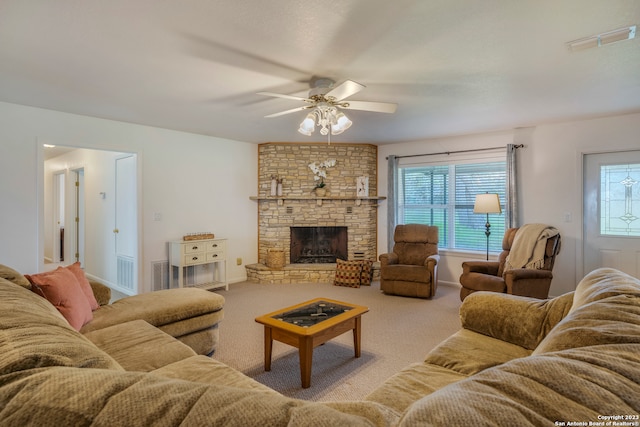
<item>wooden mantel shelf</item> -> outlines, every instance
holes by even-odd
[[[369,200],[378,201],[387,199],[384,197],[373,196],[367,197],[343,196],[327,196],[323,197],[311,196],[251,196],[249,200],[260,201],[276,201],[279,205],[283,205],[286,200],[297,201],[302,201],[306,200],[311,201],[316,201],[317,206],[322,206],[323,200],[353,200],[357,206],[361,205],[362,200]]]

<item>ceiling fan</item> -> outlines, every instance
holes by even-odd
[[[259,92],[260,95],[303,101],[307,104],[299,107],[265,116],[267,119],[305,110],[311,110],[300,125],[299,132],[308,136],[312,134],[316,125],[321,127],[320,133],[326,136],[329,132],[333,135],[341,134],[353,124],[341,110],[347,109],[386,113],[395,113],[398,104],[392,103],[361,101],[346,101],[346,99],[362,90],[365,86],[351,80],[347,80],[334,88],[335,81],[328,78],[315,78],[311,79],[309,97],[305,98],[269,92]]]

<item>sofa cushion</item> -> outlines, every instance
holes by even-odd
[[[0,278],[0,345],[0,375],[8,374],[12,372],[52,366],[91,367],[96,368],[122,370],[118,363],[72,328],[60,313],[46,300],[26,289],[5,280]]]
[[[334,281],[334,286],[341,286],[359,288],[361,284],[363,266],[361,261],[357,260],[345,261],[346,260],[336,259],[336,269]]]
[[[142,320],[136,320],[86,333],[85,336],[99,348],[111,356],[127,371],[140,371],[147,372],[195,355],[196,353],[188,346],[146,322]]]
[[[464,375],[469,376],[486,369],[517,358],[525,357],[531,354],[531,351],[520,346],[465,329],[461,329],[434,348],[426,357],[425,363],[441,366]]]
[[[432,426],[449,425],[497,426],[504,425],[571,425],[587,425],[604,421],[601,416],[640,413],[640,355],[640,344],[611,344],[595,347],[574,349],[517,359],[502,365],[483,371],[468,379],[457,382],[415,402],[406,412],[400,422],[400,426],[428,425]]]
[[[423,397],[432,393],[448,385],[466,378],[467,376],[458,372],[439,366],[427,363],[414,363],[398,372],[388,379],[379,387],[365,397],[365,400],[379,403],[393,409],[398,413],[402,413],[412,404]]]
[[[84,294],[75,276],[70,270],[60,267],[53,271],[26,276],[32,285],[32,291],[45,298],[59,310],[72,327],[78,330],[93,318],[91,307]]]
[[[94,312],[94,319],[80,330],[84,333],[133,320],[143,320],[173,336],[177,336],[207,328],[221,320],[223,316],[224,296],[198,288],[182,288],[157,291],[132,296],[118,300],[111,304],[101,307]],[[189,319],[201,317],[205,316],[207,322],[188,322]],[[166,330],[177,327],[179,331]],[[217,319],[214,323],[210,323],[212,318]]]
[[[81,267],[79,261],[66,267],[64,267],[73,273],[92,310],[95,310],[100,307],[95,297],[91,286],[86,276],[84,271]]]
[[[184,381],[150,373],[132,372],[118,372],[95,369],[51,368],[43,370],[25,372],[0,380],[0,418],[5,425],[19,426],[26,425],[121,426],[223,426],[227,427],[266,426],[386,426],[393,425],[398,417],[393,411],[373,402],[315,403],[285,397],[279,394],[244,388]]]
[[[491,292],[475,292],[466,297],[460,309],[460,315],[463,328],[532,350],[534,350],[545,337],[568,313],[573,300],[573,293],[568,293],[550,300],[544,300]]]
[[[26,277],[21,274],[15,270],[7,266],[0,264],[0,277],[9,281],[16,284],[29,289],[31,288],[31,284]]]
[[[153,371],[154,374],[160,375],[171,378],[241,388],[259,390],[268,393],[279,394],[278,392],[258,382],[223,363],[203,355],[192,356],[164,366]]]
[[[607,268],[601,268],[593,271],[586,275],[580,282],[576,288],[575,292],[574,301],[570,311],[572,312],[587,304],[613,296],[622,295],[640,295],[640,281],[634,277],[615,269]]]
[[[590,273],[581,281],[576,289],[576,294],[571,311],[546,337],[535,350],[533,354],[540,354],[573,348],[620,343],[640,343],[640,280],[613,269],[599,269]]]
[[[373,261],[371,260],[361,260],[362,264],[362,269],[361,280],[360,284],[364,286],[370,286],[373,276]]]

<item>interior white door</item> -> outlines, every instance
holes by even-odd
[[[585,274],[599,267],[610,267],[640,278],[640,150],[608,153],[589,154],[584,156],[584,168],[583,187],[584,191],[583,268]]]
[[[137,221],[136,172],[137,168],[135,154],[116,159],[116,182],[115,225],[114,229],[117,264],[117,285],[132,291],[136,289],[137,264],[136,260],[137,248]]]

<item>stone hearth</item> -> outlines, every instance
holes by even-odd
[[[335,275],[336,263],[320,264],[289,264],[281,269],[272,269],[261,263],[251,264],[246,266],[247,276],[247,280],[262,284],[279,284],[302,283],[329,283],[333,282]],[[380,262],[374,262],[373,267],[373,281],[379,280],[380,274]]]
[[[288,264],[282,269],[270,269],[265,265],[268,249],[284,250],[286,260],[290,260],[290,227],[348,227],[347,259],[377,259],[377,210],[379,202],[377,195],[377,146],[365,144],[308,144],[266,143],[259,146],[258,196],[251,199],[257,201],[258,221],[258,263],[246,266],[248,279],[262,283],[324,282],[333,281],[336,263],[320,264]],[[318,198],[313,191],[315,184],[313,172],[309,168],[310,163],[323,161],[334,158],[337,164],[327,172],[326,185],[329,194]],[[369,181],[369,193],[367,197],[356,197],[356,183],[359,176],[367,176]],[[282,180],[282,196],[270,196],[271,179],[274,175]]]

